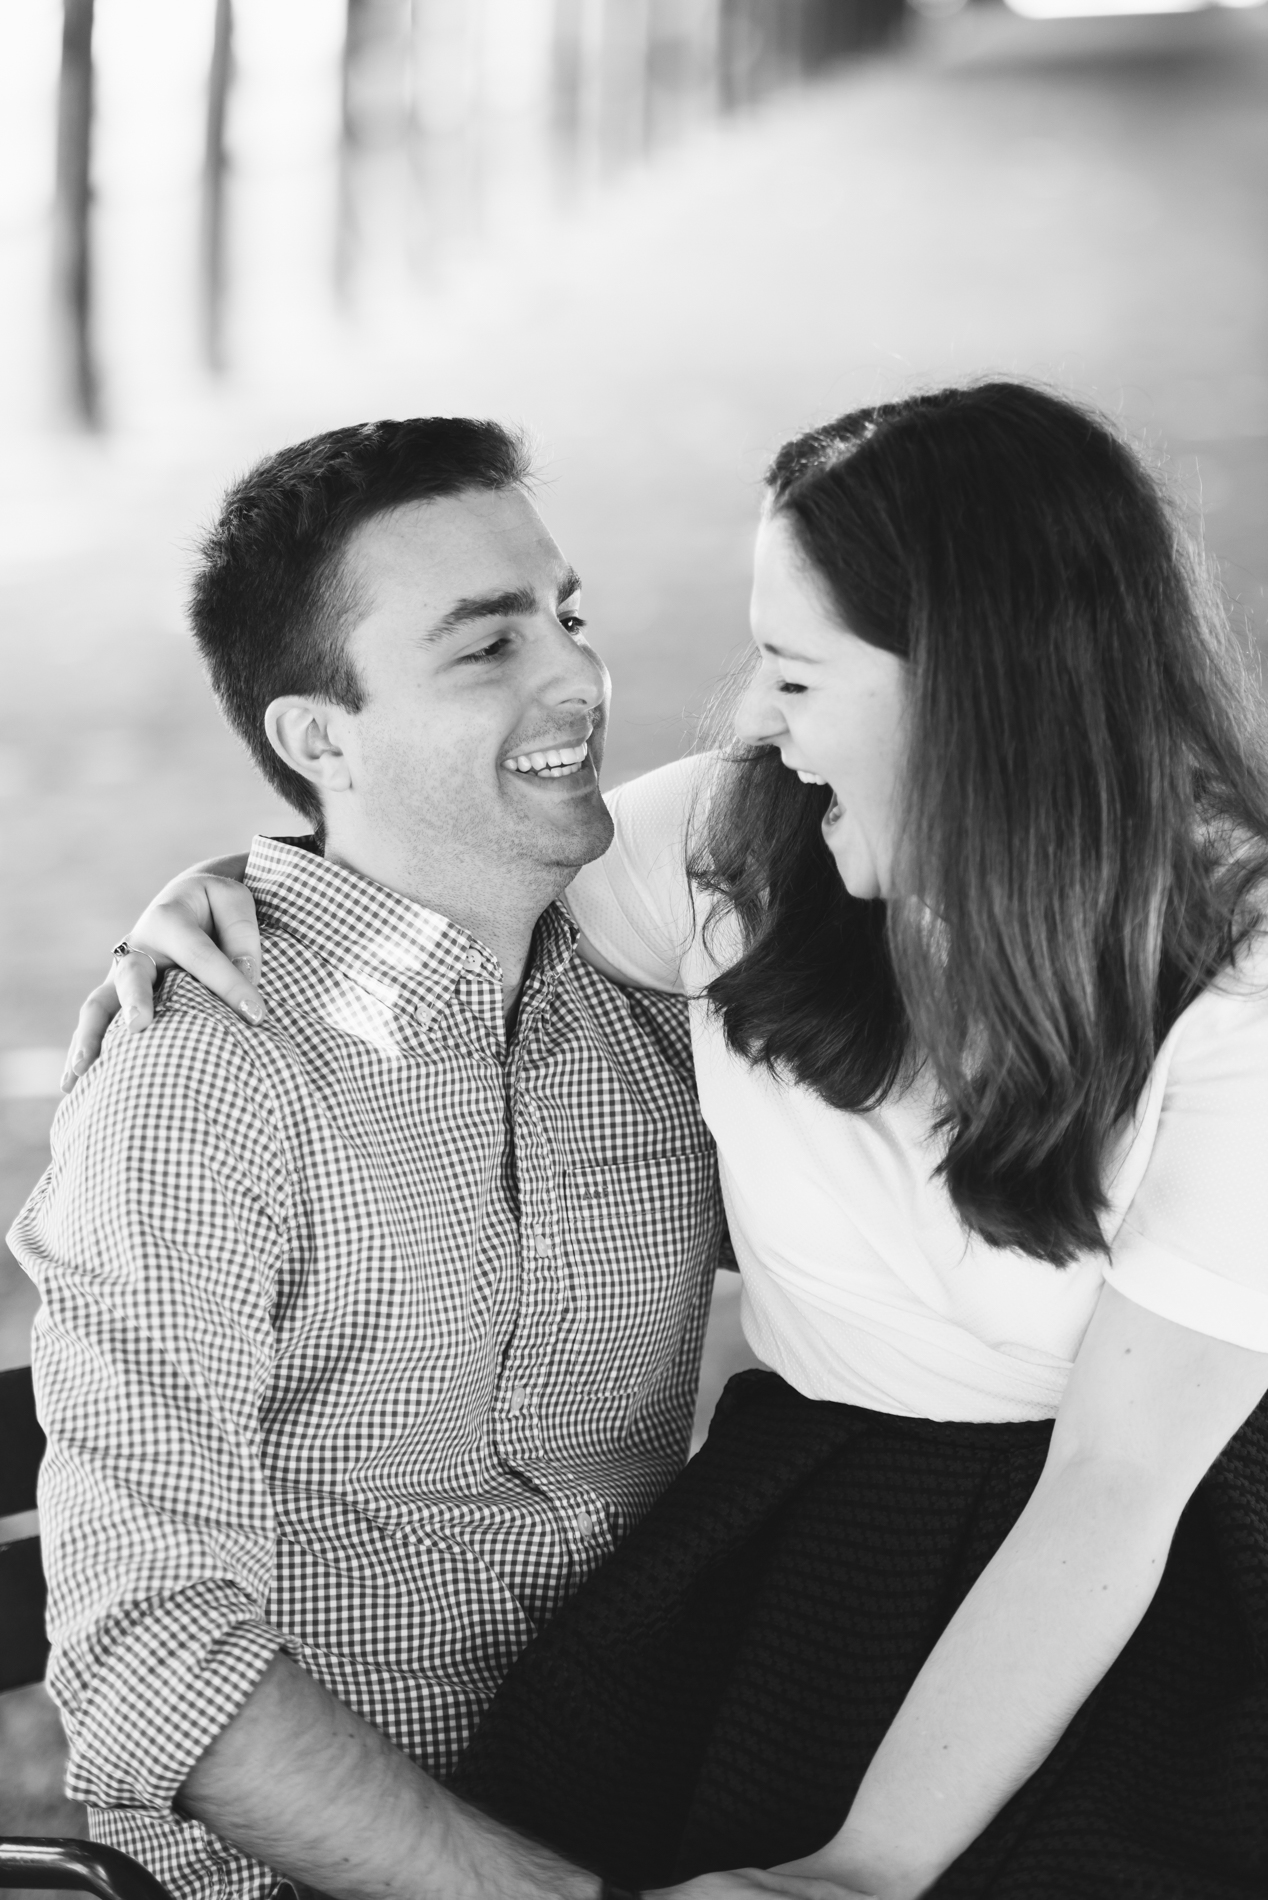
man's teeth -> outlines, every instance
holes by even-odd
[[[556,748],[516,756],[503,761],[504,768],[512,771],[554,777],[566,776],[578,771],[588,756],[588,741],[576,746]]]
[[[806,784],[823,785],[827,783],[825,779],[819,775],[801,770],[797,770],[796,774],[802,783]]]

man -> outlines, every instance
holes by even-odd
[[[684,1459],[720,1214],[711,1144],[698,1114],[681,1005],[624,992],[573,957],[575,931],[554,899],[612,836],[598,787],[608,680],[577,615],[578,584],[527,497],[524,448],[495,424],[435,419],[337,430],[266,460],[230,493],[195,580],[191,621],[223,708],[269,778],[315,825],[317,844],[256,839],[246,874],[264,928],[267,1022],[253,1029],[186,976],[169,979],[147,1035],[117,1034],[54,1124],[54,1159],[10,1238],[44,1296],[33,1356],[49,1447],[42,1492],[53,1646],[50,1680],[71,1740],[70,1791],[91,1804],[96,1834],[137,1855],[179,1894],[264,1896],[278,1875],[337,1896],[593,1895],[596,1881],[464,1807],[440,1787],[512,1656],[653,1501]]]

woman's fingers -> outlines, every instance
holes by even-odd
[[[106,1031],[115,1015],[122,1011],[128,1034],[143,1030],[152,1022],[154,1013],[153,994],[159,975],[157,960],[134,943],[129,955],[116,959],[108,976],[89,996],[81,1008],[61,1084],[63,1092],[68,1092],[98,1057]]]
[[[129,1033],[147,1027],[153,1018],[153,993],[158,981],[158,967],[155,958],[130,939],[131,954],[116,960],[111,973],[119,1007]]]
[[[759,1877],[765,1893],[785,1895],[788,1900],[877,1900],[876,1896],[823,1874],[811,1875],[785,1874],[777,1868],[763,1871]]]
[[[223,954],[236,968],[261,1005],[261,1018],[263,1014],[263,1001],[253,989],[258,982],[262,966],[261,942],[254,903],[249,892],[242,883],[225,877],[207,881],[206,893],[214,936]],[[248,999],[245,995],[230,999],[236,1008]]]
[[[179,879],[144,910],[128,940],[152,953],[162,969],[175,963],[216,994],[248,1022],[259,1023],[267,1011],[256,985],[261,965],[259,934],[252,899],[246,888],[232,879],[198,874]]]
[[[765,1900],[772,1895],[783,1895],[788,1900],[877,1900],[875,1896],[821,1874],[803,1875],[786,1873],[780,1869],[763,1870],[748,1868],[702,1875],[674,1887],[658,1890],[646,1900],[712,1900]]]
[[[107,1027],[121,1006],[112,974],[88,996],[80,1010],[61,1082],[62,1092],[69,1092],[98,1055]]]
[[[833,1866],[833,1847],[830,1842],[827,1847],[800,1859],[781,1864],[764,1871],[761,1876],[771,1890],[789,1896],[789,1900],[875,1900],[875,1896],[855,1885],[849,1873]]]
[[[251,1024],[262,1022],[267,1010],[257,987],[261,966],[260,938],[251,895],[235,878],[192,872],[174,881],[147,907],[127,937],[131,953],[117,961],[107,979],[90,994],[81,1008],[61,1087],[68,1091],[97,1058],[111,1019],[122,1008],[129,1034],[148,1028],[154,1017],[153,993],[161,973],[174,965],[184,968]]]

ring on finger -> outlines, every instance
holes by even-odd
[[[130,955],[139,955],[147,958],[153,966],[156,980],[159,974],[157,962],[153,955],[149,952],[136,946],[131,946],[125,938],[114,946],[111,953],[113,961],[116,965]]]

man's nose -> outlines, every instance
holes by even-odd
[[[543,681],[543,696],[559,705],[576,704],[591,712],[603,703],[609,690],[609,679],[606,667],[596,652],[586,644],[580,644],[562,628],[557,628],[549,643],[550,658]]]

